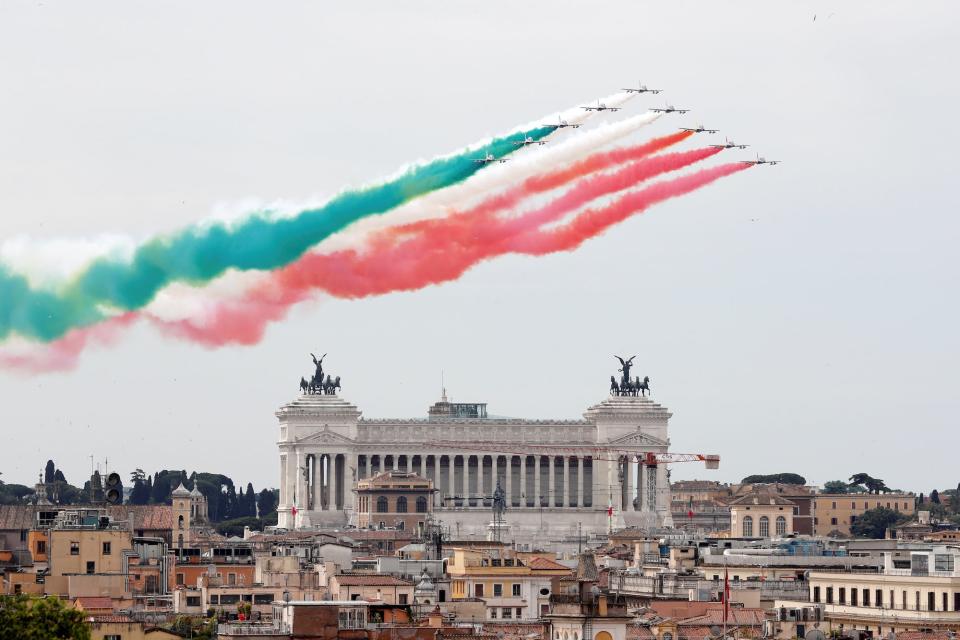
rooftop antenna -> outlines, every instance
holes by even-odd
[[[441,402],[445,403],[448,402],[446,393],[444,375],[444,371],[442,368],[441,373],[441,385],[442,389]]]

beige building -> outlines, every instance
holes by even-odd
[[[329,584],[329,591],[331,599],[341,601],[350,601],[361,600],[399,605],[414,604],[414,583],[394,576],[382,574],[339,574],[330,577]]]
[[[572,575],[571,569],[546,557],[505,548],[481,549],[455,548],[453,557],[448,561],[447,572],[451,581],[451,593],[454,600],[476,598],[486,602],[486,620],[525,620],[538,619],[548,612],[553,579]]]
[[[730,537],[766,538],[783,536],[794,532],[794,521],[795,503],[781,496],[771,493],[754,492],[735,498],[729,503],[730,513]]]
[[[385,471],[370,478],[361,480],[356,483],[355,509],[357,526],[361,528],[393,528],[422,532],[426,521],[432,508],[434,490],[432,481],[411,472]]]
[[[70,574],[96,574],[111,573],[120,574],[123,569],[123,555],[125,551],[133,551],[131,530],[111,526],[102,528],[95,522],[88,525],[80,524],[66,524],[61,528],[54,528],[49,531],[49,541],[48,552],[50,576],[62,576]]]
[[[911,494],[900,493],[878,494],[861,494],[822,494],[814,496],[814,534],[825,536],[835,532],[845,535],[851,535],[851,525],[867,510],[884,507],[913,517],[915,510],[915,497]]]
[[[777,607],[805,606],[818,605],[823,608],[824,631],[838,631],[854,629],[872,631],[875,637],[891,632],[960,629],[960,550],[950,547],[938,546],[926,551],[911,551],[909,560],[894,559],[893,554],[886,554],[883,573],[812,572],[809,579],[810,603],[778,602]]]

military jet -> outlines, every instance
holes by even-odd
[[[484,164],[495,163],[505,163],[506,159],[502,158],[498,158],[493,155],[488,153],[485,157],[481,158],[474,158],[472,162]]]
[[[521,141],[514,141],[513,144],[517,146],[542,145],[546,144],[546,141],[542,140],[534,140],[532,137],[528,136]]]
[[[630,93],[636,93],[640,94],[645,93],[658,94],[663,90],[657,89],[651,89],[644,85],[640,83],[638,88],[624,88],[621,90]]]
[[[687,109],[678,109],[671,105],[667,105],[662,108],[654,108],[650,110],[658,113],[679,113],[684,114],[691,110]]]
[[[740,149],[745,149],[750,145],[741,144],[737,144],[732,141],[726,138],[724,144],[718,144],[708,145],[714,148],[725,149],[735,148]]]
[[[775,165],[782,161],[776,160],[768,160],[765,158],[758,155],[756,160],[740,161],[746,164],[755,165],[766,164]]]
[[[688,128],[682,127],[681,130],[691,132],[697,133],[706,132],[711,134],[719,132],[715,129],[707,129],[701,124],[696,127],[692,128]]]
[[[571,124],[561,118],[558,117],[558,124],[549,125],[558,128],[577,128],[581,126],[579,123],[575,123]]]
[[[598,102],[596,106],[585,106],[580,108],[589,111],[598,111],[596,112],[605,111],[616,111],[620,110],[620,107],[609,107],[602,103]]]

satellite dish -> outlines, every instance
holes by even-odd
[[[804,640],[826,640],[826,637],[824,633],[818,629],[813,629],[808,632],[804,635]]]
[[[712,637],[717,637],[722,636],[723,632],[723,631],[720,626],[714,625],[710,627],[710,632]]]

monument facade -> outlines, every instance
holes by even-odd
[[[357,482],[388,470],[414,473],[433,482],[432,518],[460,536],[484,536],[490,528],[496,496],[511,537],[516,540],[598,533],[626,526],[671,526],[669,486],[665,467],[646,454],[665,454],[669,448],[668,423],[672,413],[649,397],[649,378],[630,380],[631,360],[622,359],[620,382],[613,378],[609,396],[586,410],[580,420],[490,418],[485,403],[452,403],[444,396],[420,419],[364,419],[361,410],[337,394],[339,378],[323,377],[320,360],[314,357],[317,371],[309,382],[301,379],[301,396],[278,409],[280,472],[279,526],[290,529],[318,526],[358,526],[354,494]]]

